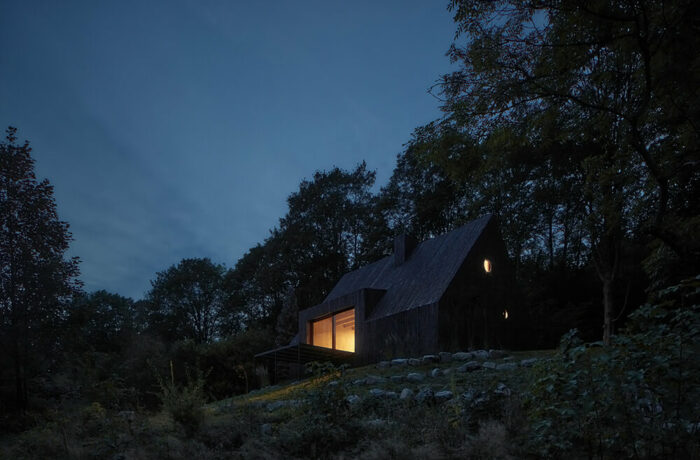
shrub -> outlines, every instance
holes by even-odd
[[[181,426],[187,436],[193,436],[199,429],[201,424],[204,419],[204,405],[206,401],[204,390],[206,378],[199,370],[194,377],[187,370],[187,381],[185,385],[178,387],[175,383],[172,361],[170,364],[171,371],[170,380],[165,382],[161,377],[159,380],[161,391],[159,395],[164,410],[168,413],[172,420]]]
[[[531,426],[530,440],[536,453],[549,457],[559,457],[570,451],[585,452],[589,457],[682,458],[697,458],[700,451],[697,434],[700,427],[700,307],[697,301],[700,276],[660,292],[656,303],[644,305],[631,315],[626,334],[616,337],[612,347],[584,345],[574,330],[563,336],[557,358],[538,367],[539,377],[534,385],[528,403]]]

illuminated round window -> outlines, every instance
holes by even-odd
[[[491,273],[492,269],[492,264],[490,260],[488,259],[484,259],[483,265],[486,273]]]

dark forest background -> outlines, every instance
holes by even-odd
[[[423,241],[490,212],[497,216],[520,289],[511,317],[519,332],[512,345],[553,348],[564,332],[576,327],[584,339],[609,344],[629,314],[662,289],[698,274],[700,222],[699,132],[700,122],[700,18],[694,1],[494,2],[455,0],[450,3],[456,26],[455,41],[448,53],[457,70],[440,78],[430,90],[442,102],[443,117],[415,130],[399,155],[389,183],[377,186],[374,173],[363,163],[348,171],[336,168],[316,172],[287,197],[288,211],[261,241],[228,267],[194,256],[153,275],[150,292],[139,301],[106,291],[83,292],[76,261],[64,258],[71,239],[68,224],[58,217],[50,183],[36,178],[29,143],[18,142],[16,129],[10,127],[0,149],[0,347],[0,411],[5,429],[21,429],[27,421],[10,413],[38,410],[71,398],[95,401],[110,409],[157,408],[158,375],[167,375],[173,361],[177,380],[184,380],[186,368],[208,371],[206,391],[214,400],[244,392],[261,384],[252,355],[288,341],[295,335],[297,310],[319,303],[343,274],[391,253],[393,236],[406,232]]]

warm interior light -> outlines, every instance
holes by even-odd
[[[355,326],[354,309],[350,309],[335,315],[335,349],[340,350],[355,352]]]
[[[490,260],[488,259],[484,259],[483,265],[486,273],[490,273],[492,270],[492,265]]]
[[[313,340],[312,344],[316,346],[328,348],[332,348],[332,316],[324,319],[313,322]]]
[[[506,310],[504,310],[503,314],[503,318],[506,319],[508,319],[509,315],[508,311]]]
[[[355,320],[354,309],[349,309],[326,318],[311,322],[311,344],[315,346],[353,352],[355,351]]]

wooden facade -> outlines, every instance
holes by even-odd
[[[314,346],[315,325],[327,335],[332,323],[333,342],[325,334],[322,343],[335,349],[335,320],[327,320],[341,311],[346,319],[350,310],[354,311],[354,361],[359,364],[400,357],[407,357],[446,351],[501,347],[507,344],[504,333],[508,321],[509,295],[514,286],[513,275],[496,221],[492,216],[485,216],[441,236],[419,243],[405,235],[397,237],[394,244],[394,254],[345,275],[321,304],[300,311],[298,321],[299,333],[290,345],[302,344]]]

